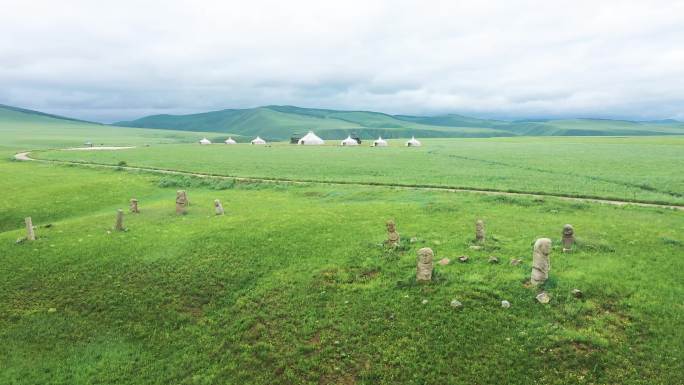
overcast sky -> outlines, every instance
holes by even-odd
[[[476,116],[507,118],[532,117],[613,117],[639,119],[684,118],[684,1],[509,1],[372,1],[268,1],[260,0],[238,1],[70,1],[0,0],[0,103],[109,123],[156,113],[183,113],[278,104],[345,109],[359,109],[408,114],[457,113]]]

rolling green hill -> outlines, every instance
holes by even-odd
[[[248,109],[231,109],[186,115],[154,115],[131,121],[114,123],[119,126],[173,129],[171,130],[230,132],[246,136],[261,136],[271,140],[284,140],[295,134],[300,134],[312,129],[325,139],[339,138],[354,133],[366,139],[380,135],[387,138],[402,138],[414,135],[425,138],[434,137],[489,137],[512,136],[606,136],[639,135],[684,135],[684,123],[670,120],[666,121],[641,122],[593,119],[507,121],[475,118],[452,114],[439,116],[419,116],[395,115],[366,111],[345,111],[305,108],[290,106],[267,106]]]
[[[199,132],[183,132],[175,130],[160,130],[133,128],[126,128],[83,121],[25,109],[0,105],[0,151],[5,150],[9,152],[19,149],[35,149],[71,146],[79,146],[86,142],[110,145],[136,145],[166,143],[180,143],[195,142],[203,136],[215,141],[224,140],[227,134]]]
[[[209,131],[224,132],[228,131],[245,136],[261,136],[271,140],[284,140],[295,134],[305,133],[309,130],[314,130],[322,137],[326,139],[338,138],[354,133],[365,139],[380,136],[391,138],[409,137],[413,135],[424,137],[478,137],[511,136],[510,132],[489,127],[456,127],[431,125],[399,119],[393,116],[375,112],[351,111],[341,111],[303,108],[287,106],[269,106],[240,110],[233,109],[186,115],[154,115],[132,121],[115,123],[115,125],[130,127],[159,128],[192,131]]]
[[[185,115],[154,115],[131,121],[119,122],[112,125],[90,122],[10,106],[0,105],[0,133],[4,134],[5,144],[11,144],[14,138],[22,136],[22,144],[30,143],[38,148],[60,145],[79,145],[86,141],[110,144],[128,144],[190,142],[206,137],[213,141],[221,141],[230,135],[240,141],[246,141],[258,135],[271,141],[286,140],[292,136],[312,130],[325,139],[338,139],[354,133],[365,140],[379,136],[387,138],[406,138],[414,135],[421,138],[474,137],[545,136],[632,136],[655,135],[684,135],[684,123],[672,120],[643,122],[597,119],[534,120],[508,121],[476,118],[453,114],[437,116],[392,115],[368,111],[345,111],[305,108],[290,106],[269,106],[246,109],[232,109]]]

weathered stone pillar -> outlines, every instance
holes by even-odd
[[[476,228],[476,241],[479,243],[484,243],[485,241],[486,234],[485,233],[485,224],[483,220],[479,219],[478,219],[475,226]]]
[[[388,235],[388,239],[386,240],[386,244],[390,246],[397,246],[400,242],[400,237],[398,233],[396,231],[396,225],[394,221],[390,220],[386,223]]]
[[[574,229],[572,225],[568,224],[566,224],[563,228],[562,237],[563,251],[564,253],[569,252],[571,251],[575,241],[574,233]]]
[[[123,221],[123,211],[122,209],[118,209],[117,212],[115,228],[116,231],[122,231],[124,230]]]
[[[434,254],[432,248],[420,248],[417,253],[417,263],[416,280],[419,282],[426,282],[431,281],[432,274],[433,268],[433,260]]]
[[[215,210],[216,215],[222,215],[224,214],[224,210],[221,204],[220,200],[216,199],[214,202]]]
[[[183,215],[187,213],[188,200],[186,191],[184,190],[178,190],[177,192],[176,203],[176,212],[177,214],[181,214]]]
[[[138,200],[134,198],[133,197],[130,201],[130,212],[133,213],[139,213],[138,202]]]
[[[26,217],[25,220],[26,230],[27,234],[26,239],[29,241],[33,241],[36,239],[31,217]]]
[[[548,279],[548,275],[550,268],[550,260],[549,255],[551,251],[552,241],[547,238],[540,238],[534,243],[533,259],[533,263],[531,275],[531,284],[536,285],[543,284]]]

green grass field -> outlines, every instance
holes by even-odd
[[[403,189],[386,186],[236,182],[230,179],[205,178],[12,160],[14,152],[33,149],[39,158],[144,166],[229,175],[352,182],[450,186],[594,196],[682,204],[683,137],[597,138],[523,138],[426,140],[423,148],[403,148],[398,141],[388,148],[301,147],[279,144],[269,147],[181,144],[205,133],[119,128],[35,116],[12,120],[0,115],[0,186],[5,196],[0,206],[0,384],[626,384],[684,384],[684,283],[684,211],[665,208],[611,205],[533,197]],[[549,236],[553,241],[550,280],[541,288],[528,288],[533,241]],[[416,250],[430,246],[435,252],[434,280],[429,284],[415,283]],[[136,149],[92,152],[47,150],[80,145],[85,139],[106,145],[138,145]],[[136,197],[142,213],[125,215],[126,232],[114,232],[115,212]],[[573,223],[578,240],[574,253],[561,253],[559,241],[565,223]],[[386,219],[395,219],[403,243],[395,250],[383,246]],[[479,217],[488,223],[485,249],[473,251],[474,223]],[[191,204],[187,216],[174,214],[177,189],[187,190]],[[22,242],[25,216],[32,216],[38,240]],[[221,199],[227,215],[214,216],[213,199]],[[536,303],[535,295],[543,289],[552,297],[549,304]],[[445,256],[453,261],[445,267],[435,263]],[[464,304],[459,310],[449,306],[454,298]],[[570,294],[575,287],[585,294],[579,299]],[[490,255],[499,256],[500,264],[487,263]],[[509,265],[510,258],[522,258],[522,265]],[[456,261],[460,255],[470,255],[468,264]],[[511,309],[501,308],[501,300],[511,301]]]
[[[509,383],[579,384],[584,383],[672,384],[683,382],[681,279],[684,223],[681,213],[663,209],[620,207],[470,194],[390,190],[382,187],[327,187],[215,182],[156,175],[2,161],[3,189],[10,198],[1,202],[0,272],[0,384],[61,383],[193,384],[406,383],[500,383],[502,376]],[[552,254],[552,277],[546,288],[553,300],[546,306],[534,302],[535,290],[522,286],[529,274],[532,241],[544,235],[558,240],[563,223],[575,224],[580,246],[574,254],[560,254],[557,245]],[[433,247],[437,259],[469,254],[471,263],[436,266],[436,282],[418,286],[414,280],[416,249],[425,246]],[[126,233],[111,232],[116,208],[125,208],[129,197],[139,198],[142,213],[125,215]],[[405,245],[393,253],[380,245],[385,236],[384,221],[394,217]],[[475,218],[487,220],[489,239],[486,251],[469,250]],[[16,245],[25,215],[33,215],[39,240]],[[175,189],[187,189],[192,203],[187,217],[174,214]],[[228,212],[224,217],[213,216],[212,201],[220,198]],[[455,298],[464,303],[463,309],[453,310],[448,303]],[[577,300],[569,292],[580,287],[586,298]],[[498,255],[503,263],[490,266],[487,256]],[[507,264],[512,257],[524,259],[521,267]],[[511,309],[500,308],[500,300],[511,301]]]
[[[131,166],[144,166],[233,176],[277,178],[308,180],[439,186],[554,194],[680,204],[684,203],[684,137],[635,137],[629,138],[563,137],[540,138],[456,139],[425,140],[422,148],[404,148],[401,141],[392,141],[393,148],[370,148],[366,145],[355,148],[344,148],[335,146],[307,147],[277,144],[272,147],[255,147],[248,145],[227,146],[223,145],[202,146],[195,144],[154,146],[118,151],[52,151],[33,154],[40,158],[114,164],[124,161]]]

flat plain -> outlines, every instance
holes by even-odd
[[[230,176],[285,179],[312,181],[329,181],[465,188],[603,198],[646,202],[684,204],[684,137],[526,137],[522,138],[451,139],[424,140],[424,147],[407,149],[400,140],[390,141],[390,148],[370,148],[367,141],[358,147],[339,147],[337,141],[328,141],[330,146],[300,146],[278,143],[270,147],[216,144],[205,146],[194,144],[160,145],[112,152],[100,151],[49,151],[33,154],[37,158],[97,163],[113,165],[123,162],[130,166],[161,168]]]

